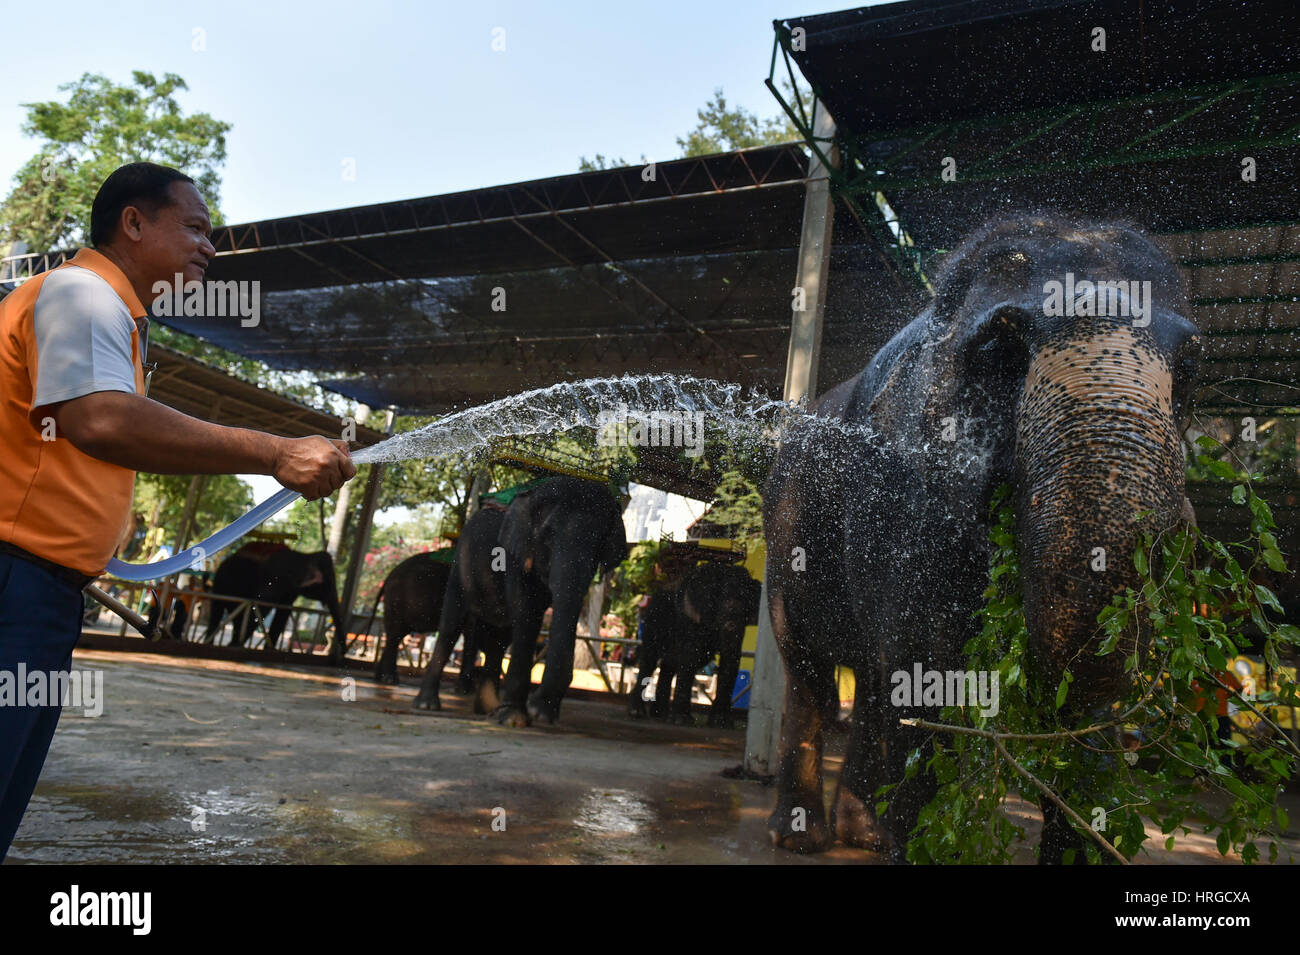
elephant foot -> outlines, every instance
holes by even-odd
[[[811,795],[801,800],[794,797],[781,797],[768,822],[769,836],[775,846],[798,853],[816,853],[826,851],[834,845],[834,837],[826,821],[820,798]]]
[[[478,686],[474,704],[474,713],[482,715],[492,713],[499,709],[501,704],[497,686],[493,680],[483,679]]]
[[[435,695],[430,697],[418,695],[413,703],[413,709],[429,711],[441,711],[440,699]]]
[[[544,719],[552,725],[557,721],[560,707],[560,700],[550,700],[543,695],[540,686],[529,694],[527,701],[527,707],[528,715],[534,720]]]
[[[375,682],[388,685],[400,685],[400,681],[396,670],[390,671],[375,671],[374,676]]]
[[[670,724],[675,725],[693,727],[698,725],[695,717],[689,713],[679,713],[673,713],[670,719]]]
[[[893,837],[877,820],[874,812],[854,793],[845,786],[840,785],[831,818],[831,824],[836,838],[845,845],[896,856]]]
[[[525,728],[531,725],[531,720],[525,709],[507,704],[499,707],[491,716],[502,725],[512,728]]]
[[[472,669],[471,670],[463,672],[458,676],[455,686],[456,692],[461,695],[468,695],[472,694],[476,691],[478,680],[476,670]]]

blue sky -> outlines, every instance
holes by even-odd
[[[709,0],[657,2],[397,2],[331,3],[225,2],[217,4],[71,2],[53,8],[36,4],[11,5],[5,11],[5,65],[0,106],[0,189],[7,193],[16,170],[36,150],[34,141],[20,136],[21,103],[58,98],[57,86],[92,71],[126,83],[132,69],[179,73],[191,87],[180,99],[187,112],[204,111],[232,123],[221,203],[228,220],[235,222],[493,185],[573,172],[583,154],[667,160],[680,154],[674,138],[694,128],[697,111],[720,85],[729,99],[766,118],[780,109],[764,87],[773,36],[771,20],[856,5],[822,0]],[[345,158],[355,159],[356,181],[346,181],[341,172]],[[505,52],[490,48],[496,27],[504,28]],[[206,49],[194,50],[197,29]]]

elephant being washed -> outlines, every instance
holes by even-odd
[[[1181,276],[1167,256],[1133,226],[1028,216],[986,226],[949,255],[933,303],[884,346],[861,373],[825,394],[784,438],[765,491],[770,620],[788,672],[780,746],[778,802],[768,824],[775,842],[789,849],[818,852],[836,840],[884,851],[900,861],[918,814],[936,790],[933,778],[923,772],[892,790],[887,813],[875,817],[876,788],[903,781],[907,754],[929,746],[929,735],[898,724],[900,717],[937,718],[937,708],[891,705],[891,673],[964,668],[963,647],[981,626],[976,616],[988,578],[989,500],[999,484],[1013,486],[1031,674],[1053,688],[1068,666],[1074,677],[1068,703],[1078,712],[1106,705],[1125,692],[1124,653],[1098,657],[1097,615],[1117,591],[1138,586],[1131,556],[1139,537],[1134,515],[1149,510],[1154,529],[1171,527],[1187,514],[1181,435],[1188,422],[1202,342],[1188,314]],[[838,661],[852,666],[858,680],[849,747],[829,824],[822,809],[822,728],[834,709],[833,667]],[[1059,809],[1046,805],[1040,860],[1055,861],[1082,843]],[[1067,306],[1052,296],[1063,286],[1076,290]],[[1095,570],[1097,547],[1110,556],[1104,571]],[[787,558],[803,547],[806,570]]]
[[[507,725],[522,726],[541,716],[553,724],[572,676],[576,626],[585,596],[598,569],[608,573],[627,557],[628,551],[620,507],[604,484],[559,475],[516,495],[505,512],[486,508],[476,512],[464,527],[444,599],[437,643],[415,704],[420,709],[440,709],[439,682],[452,647],[466,626],[472,626],[464,648],[465,667],[471,666],[479,648],[485,653],[484,691],[493,693],[508,639],[512,657],[495,717]],[[553,608],[542,684],[529,692],[534,652],[545,610]]]
[[[281,545],[269,547],[259,541],[246,545],[221,563],[213,577],[212,592],[217,594],[287,605],[291,605],[299,596],[317,600],[329,609],[334,632],[330,655],[341,661],[346,644],[341,609],[337,595],[334,565],[328,551],[302,553]],[[211,644],[227,613],[235,613],[232,646],[243,646],[253,627],[253,614],[235,612],[237,604],[215,599],[210,602],[209,616],[204,642]],[[274,609],[269,622],[265,649],[275,649],[288,617],[288,611]]]
[[[444,596],[452,565],[445,552],[438,551],[413,555],[400,563],[388,574],[381,588],[379,597],[384,601],[383,621],[385,640],[382,652],[376,656],[375,679],[380,682],[397,684],[397,656],[404,639],[410,633],[432,633],[439,626]]]
[[[738,673],[745,626],[756,624],[762,586],[741,566],[708,563],[692,568],[681,581],[654,594],[643,613],[637,675],[629,702],[630,715],[645,716],[645,686],[658,665],[659,674],[653,706],[655,716],[665,715],[671,698],[673,722],[692,723],[691,694],[695,675],[716,653],[719,657],[717,693],[708,718],[709,725],[732,725],[731,702]],[[676,693],[672,688],[676,677]]]

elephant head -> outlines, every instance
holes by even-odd
[[[299,596],[319,601],[329,610],[335,636],[330,648],[342,647],[345,642],[345,623],[338,595],[334,562],[328,551],[307,553],[282,548],[267,558],[263,568],[264,579],[259,592],[260,597],[273,602],[291,604]]]
[[[993,225],[974,235],[950,256],[930,317],[934,357],[926,410],[934,425],[951,415],[962,464],[940,490],[954,508],[984,508],[995,485],[1009,481],[1014,487],[1030,664],[1043,680],[1057,681],[1067,667],[1076,679],[1070,698],[1079,705],[1111,698],[1124,686],[1123,653],[1097,658],[1098,614],[1113,595],[1137,584],[1132,557],[1141,530],[1134,517],[1148,511],[1151,529],[1169,529],[1185,511],[1182,434],[1188,422],[1201,348],[1199,332],[1189,319],[1182,277],[1168,257],[1134,227],[1111,223],[1070,224],[1039,215]]]
[[[548,579],[557,559],[578,570],[589,580],[598,567],[604,572],[611,571],[628,556],[628,548],[620,507],[603,484],[569,477],[556,477],[516,496],[507,511],[498,538],[509,557],[525,570]]]

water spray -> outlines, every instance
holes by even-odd
[[[356,464],[431,458],[487,448],[496,438],[567,431],[579,427],[601,428],[607,423],[610,410],[616,408],[633,418],[650,423],[654,414],[671,407],[701,413],[724,424],[729,433],[771,425],[764,438],[775,441],[793,417],[802,417],[802,410],[794,403],[771,399],[737,385],[686,376],[662,374],[591,379],[537,389],[456,412],[417,430],[394,435],[351,456]],[[302,496],[286,487],[200,543],[162,561],[137,565],[110,558],[106,573],[128,582],[148,582],[192,569],[235,542]]]

